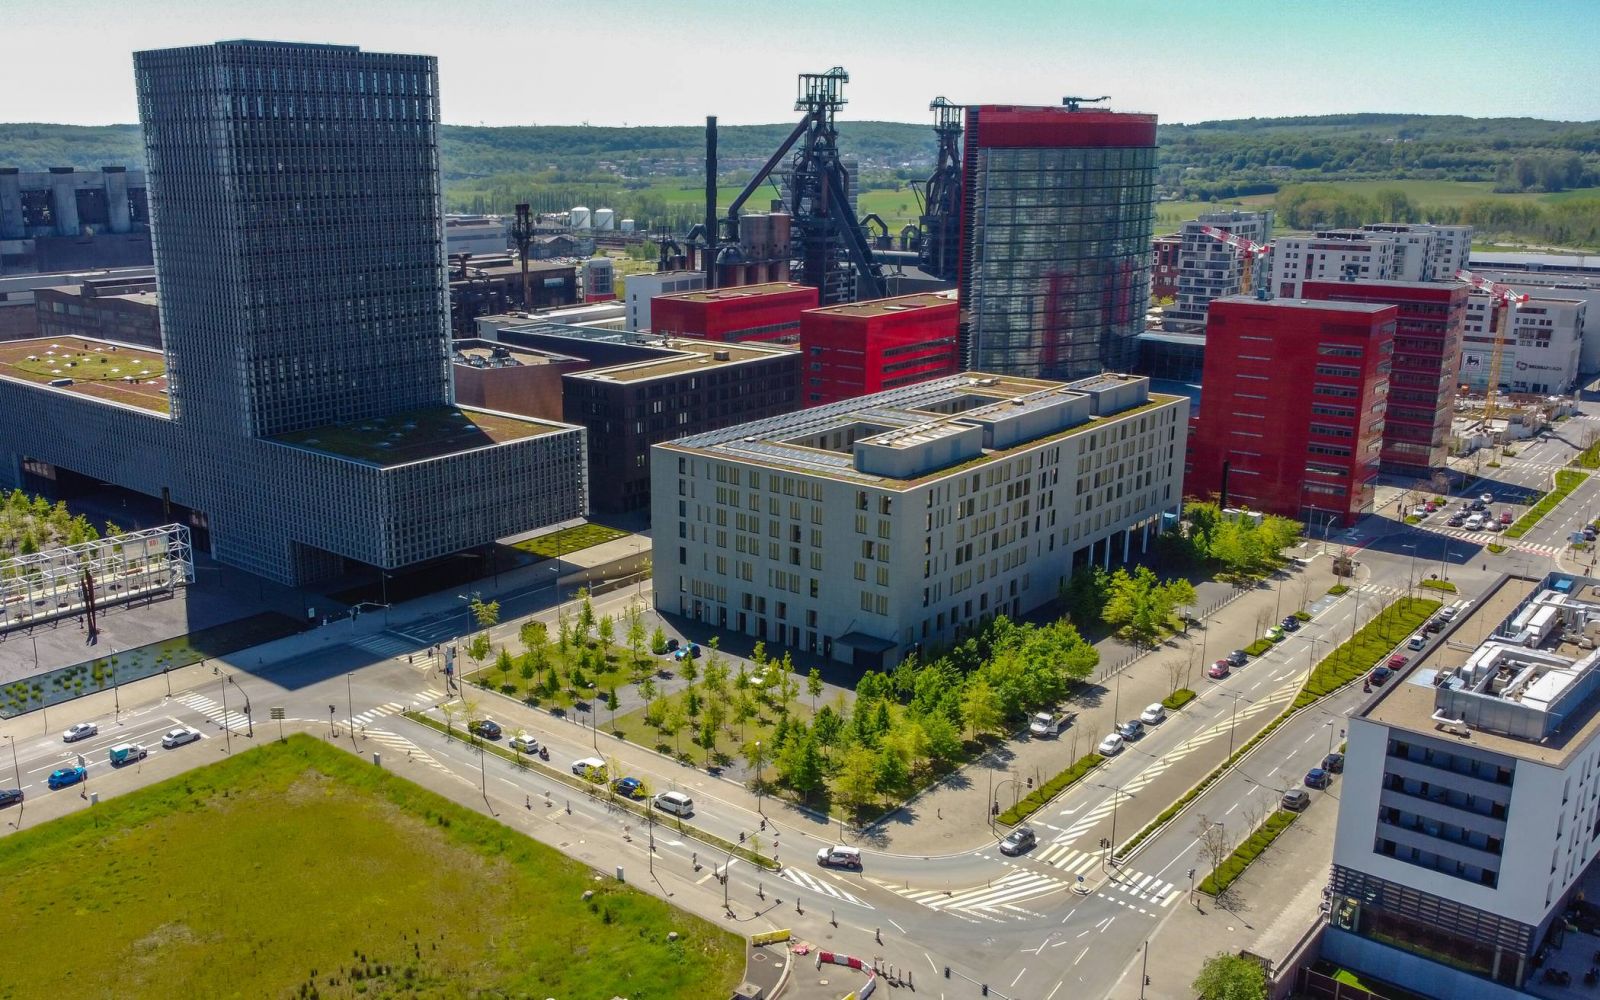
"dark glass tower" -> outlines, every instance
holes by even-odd
[[[249,41],[136,53],[135,68],[155,226],[154,241],[174,416],[257,437],[450,403],[448,309],[437,154],[437,64],[432,56],[364,52],[349,46]]]
[[[1156,117],[1060,107],[975,106],[967,108],[959,282],[961,310],[960,343],[964,368],[1030,377],[1072,379],[1108,370],[1132,370],[1148,298],[1156,159]]]

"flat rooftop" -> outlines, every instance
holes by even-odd
[[[518,440],[567,429],[566,425],[463,407],[431,407],[365,420],[324,426],[278,435],[273,441],[387,467]]]
[[[1472,718],[1445,712],[1446,722],[1439,721],[1441,698],[1449,691],[1464,691],[1468,686],[1463,670],[1471,671],[1473,664],[1488,664],[1497,655],[1537,662],[1540,669],[1527,671],[1538,676],[1515,696],[1476,695],[1486,712],[1495,710],[1500,702],[1533,712],[1543,711],[1581,687],[1586,676],[1600,667],[1592,639],[1585,644],[1577,634],[1558,627],[1529,646],[1508,633],[1515,616],[1554,578],[1585,579],[1555,573],[1543,580],[1508,575],[1441,634],[1440,640],[1382,686],[1360,711],[1360,716],[1382,724],[1438,738],[1452,738],[1515,758],[1560,768],[1600,731],[1600,712],[1593,701],[1582,701],[1578,711],[1566,713],[1557,729],[1541,739],[1524,738],[1484,728]],[[1591,607],[1600,616],[1600,590],[1589,580],[1569,596],[1571,608]]]
[[[940,293],[926,292],[900,296],[867,300],[818,308],[809,312],[833,316],[854,316],[867,317],[893,314],[944,306],[954,309],[957,304],[956,300]]]
[[[793,282],[780,281],[713,289],[704,289],[677,293],[657,297],[677,301],[702,302],[714,302],[757,297],[766,295],[798,291],[814,291],[809,286]]]
[[[1241,294],[1226,296],[1215,301],[1223,301],[1231,303],[1253,303],[1274,308],[1345,312],[1354,314],[1369,315],[1388,309],[1396,308],[1394,304],[1327,300],[1317,300],[1282,298],[1276,298],[1261,300],[1252,295]]]
[[[554,363],[584,363],[582,359],[567,355],[479,339],[457,339],[452,342],[452,363],[466,367],[488,369],[493,368],[547,365]]]
[[[688,372],[703,371],[797,354],[798,348],[792,346],[721,342],[672,338],[661,346],[681,352],[674,356],[644,360],[569,374],[572,378],[619,383],[630,383],[677,376]],[[639,345],[655,347],[654,342]]]
[[[170,414],[164,355],[158,351],[78,337],[56,337],[0,342],[0,377],[28,382],[54,391],[122,404],[164,415]],[[51,386],[50,382],[71,379],[71,385]]]

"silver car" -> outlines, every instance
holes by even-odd
[[[193,728],[184,726],[171,729],[162,737],[162,747],[168,749],[175,748],[201,739],[201,734]]]

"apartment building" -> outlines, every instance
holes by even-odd
[[[1577,298],[1534,297],[1512,310],[1503,344],[1498,380],[1501,392],[1555,394],[1567,392],[1575,385],[1581,367],[1582,337],[1589,303]],[[1495,343],[1499,336],[1500,312],[1504,305],[1475,290],[1468,298],[1464,323],[1463,354],[1460,377],[1461,384],[1479,392],[1486,391]]]
[[[1259,244],[1267,244],[1271,238],[1273,212],[1231,212],[1207,213],[1184,223],[1179,234],[1181,240],[1177,280],[1176,301],[1163,311],[1163,328],[1172,332],[1202,330],[1205,324],[1207,309],[1211,301],[1232,295],[1252,293],[1254,289],[1243,287],[1244,259],[1238,250],[1203,232],[1204,228],[1213,227]],[[1260,261],[1255,267],[1267,267],[1266,261]],[[1252,272],[1252,284],[1258,280]]]
[[[1179,512],[1188,399],[1152,393],[1143,377],[1109,374],[1067,383],[968,372],[655,445],[651,455],[655,607],[717,628],[817,653],[867,670],[891,666],[913,647],[947,645],[995,614],[1022,615],[1055,597],[1060,582],[1077,567],[1126,559],[1153,539],[1163,515]]]
[[[1357,229],[1334,229],[1319,231],[1309,237],[1287,237],[1277,240],[1272,255],[1272,287],[1280,297],[1300,297],[1302,280],[1384,280],[1445,282],[1453,279],[1456,271],[1466,266],[1473,232],[1472,226],[1420,224],[1382,223],[1365,225]]]
[[[1362,225],[1361,231],[1376,236],[1387,236],[1395,242],[1394,272],[1391,276],[1394,280],[1439,282],[1451,280],[1457,271],[1467,267],[1474,229],[1469,225],[1446,225],[1411,223],[1379,223]]]
[[[1600,722],[1595,693],[1600,690],[1600,579],[1555,572],[1538,579],[1504,577],[1409,667],[1383,683],[1349,720],[1322,956],[1421,995],[1509,1000],[1528,995],[1539,950],[1552,941],[1578,944],[1577,967],[1588,966],[1592,939],[1568,932],[1562,914],[1578,899],[1600,843]]]

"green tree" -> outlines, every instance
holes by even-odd
[[[609,649],[615,638],[615,626],[611,616],[607,615],[599,619],[597,630],[602,649]]]
[[[909,777],[907,763],[899,750],[892,745],[887,743],[879,749],[876,782],[877,789],[888,800],[905,786]]]
[[[474,594],[472,599],[469,603],[470,610],[479,628],[485,630],[492,628],[500,622],[500,605],[498,601],[483,602],[478,595]]]
[[[496,669],[500,677],[500,683],[504,684],[508,682],[515,665],[511,653],[505,647],[501,647],[496,660]]]
[[[681,754],[681,733],[688,723],[682,702],[674,700],[668,706],[662,716],[661,731],[670,738],[674,739],[675,749],[675,754]]]
[[[712,754],[716,745],[717,728],[709,716],[700,723],[699,738],[700,744],[706,753],[706,766],[710,768],[712,761]]]
[[[785,748],[778,764],[780,778],[785,785],[800,793],[804,801],[809,801],[812,794],[823,785],[823,760],[815,734],[807,733],[803,738],[791,739]]]
[[[590,595],[587,588],[580,587],[576,595],[579,602],[578,627],[578,636],[586,643],[596,624],[596,618]]]
[[[933,713],[922,717],[917,721],[924,733],[927,753],[930,763],[946,764],[961,759],[963,749],[959,731],[951,720],[942,713]]]
[[[686,657],[681,663],[678,671],[680,675],[687,683],[690,689],[692,689],[699,675],[699,668],[693,658]]]
[[[530,618],[519,627],[519,638],[525,651],[531,651],[537,646],[548,645],[548,629],[544,623]]]
[[[998,730],[1003,720],[1000,700],[998,695],[984,678],[974,678],[968,684],[961,697],[961,715],[975,740],[982,734]]]
[[[1237,955],[1222,953],[1207,959],[1190,988],[1200,1000],[1265,1000],[1268,994],[1265,970],[1258,961]]]
[[[615,720],[615,713],[620,703],[617,693],[614,687],[608,689],[605,694],[605,704],[611,715],[611,727],[614,732],[616,727]]]
[[[1176,577],[1167,581],[1162,587],[1165,602],[1172,611],[1180,611],[1194,607],[1198,601],[1198,597],[1194,588],[1190,581],[1182,577]]]
[[[636,684],[639,695],[645,702],[646,712],[648,713],[656,692],[656,686],[653,677],[646,676]]]
[[[878,791],[880,765],[878,756],[871,748],[856,746],[845,752],[834,786],[841,800],[847,807],[858,810],[872,802]]]
[[[813,716],[816,711],[816,701],[824,689],[822,677],[819,668],[814,667],[809,670],[806,681],[807,691],[811,698]]]
[[[630,654],[632,667],[636,670],[643,657],[646,639],[646,634],[642,618],[637,612],[637,608],[630,608],[629,620],[625,634],[625,641]]]
[[[666,651],[667,638],[662,628],[658,625],[651,634],[650,639],[650,648],[653,653],[660,654]]]
[[[1116,627],[1123,638],[1139,646],[1150,646],[1161,634],[1170,617],[1170,610],[1166,605],[1163,591],[1154,573],[1147,567],[1140,566],[1131,574],[1125,569],[1119,569],[1111,576],[1102,615],[1105,622]]]
[[[480,631],[467,642],[465,652],[469,659],[473,661],[475,670],[479,668],[484,660],[488,658],[493,650],[488,634]]]
[[[758,740],[747,742],[741,749],[741,753],[747,765],[753,773],[754,780],[759,784],[762,779],[762,773],[766,763],[770,756],[772,749],[769,743]]]

